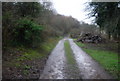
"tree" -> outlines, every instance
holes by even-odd
[[[42,5],[39,2],[17,2],[17,3],[14,3],[14,2],[5,2],[2,4],[2,14],[3,14],[2,23],[3,23],[3,31],[2,31],[2,34],[3,36],[2,37],[3,37],[4,42],[3,42],[4,47],[6,46],[7,47],[9,45],[13,44],[13,41],[16,40],[16,42],[20,42],[19,38],[17,38],[17,34],[16,33],[19,33],[21,37],[24,36],[22,34],[24,34],[25,33],[25,31],[28,31],[28,33],[26,32],[27,34],[26,35],[28,35],[28,39],[27,36],[25,36],[25,38],[30,40],[30,37],[29,37],[30,35],[28,35],[28,33],[30,34],[31,31],[31,34],[35,35],[34,37],[39,35],[36,35],[38,32],[34,32],[34,34],[33,34],[33,29],[36,29],[36,31],[38,30],[39,31],[39,28],[42,28],[40,27],[41,25],[39,26],[38,23],[34,23],[35,19],[38,17],[38,15],[40,15],[41,13],[43,13],[43,8]],[[21,23],[19,23],[19,25],[18,25],[18,21],[21,21]],[[19,30],[24,30],[22,32],[19,32]],[[26,24],[23,22],[22,21],[25,21],[27,23]],[[18,31],[14,29],[18,29]],[[23,38],[21,40],[25,40]],[[24,19],[27,18],[27,20]],[[41,36],[38,37],[41,38]],[[28,27],[27,29],[26,26]],[[14,35],[16,35],[16,37]],[[21,42],[21,44],[23,43]],[[28,22],[30,22],[28,23]],[[27,25],[25,26],[25,25]],[[30,28],[28,29],[28,28]],[[22,19],[23,19],[23,20]],[[21,27],[20,27],[21,26]],[[39,28],[38,27],[39,27]],[[29,42],[29,41],[28,42]]]
[[[120,19],[120,8],[118,6],[119,3],[117,2],[91,2],[89,4],[91,10],[92,8],[91,14],[90,12],[90,16],[94,16],[95,18],[95,24],[96,22],[98,26],[99,25],[101,30],[105,30],[109,37],[109,39],[110,39],[112,35],[115,39],[117,36],[117,39],[120,35],[119,33],[120,31],[118,31],[120,27],[119,27],[118,23]]]
[[[38,45],[40,44],[38,43],[41,43],[42,38],[41,33],[43,29],[43,26],[39,25],[32,21],[25,18],[20,20],[19,20],[16,25],[13,31],[13,39],[14,37],[13,42],[15,45],[18,45],[30,46],[34,47]]]

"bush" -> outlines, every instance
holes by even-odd
[[[32,46],[39,45],[35,43],[39,43],[43,40],[42,39],[41,33],[43,29],[43,26],[39,25],[32,21],[25,18],[23,19],[18,20],[15,28],[13,32],[14,34],[13,33],[14,39],[14,43],[12,44],[17,45],[31,46],[32,44]]]

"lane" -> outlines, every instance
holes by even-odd
[[[69,39],[70,44],[72,51],[73,49],[74,56],[78,65],[78,66],[80,70],[80,72],[82,79],[112,79],[112,78],[100,65],[96,62],[87,54],[79,47],[74,43],[72,39]]]
[[[64,41],[66,40],[62,39],[64,40],[60,40],[52,52],[48,59],[45,67],[44,68],[43,73],[40,77],[40,79],[64,79],[65,77],[64,72],[64,68],[66,59],[64,53],[65,53],[64,50]]]

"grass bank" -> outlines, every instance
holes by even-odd
[[[111,74],[115,77],[118,78],[118,73],[119,75],[118,70],[118,54],[117,53],[113,51],[109,51],[102,48],[103,45],[101,46],[99,43],[98,48],[96,45],[96,48],[94,44],[92,45],[93,44],[89,45],[88,43],[84,44],[84,43],[77,42],[75,43],[79,46],[88,54],[94,59],[98,62]],[[100,49],[99,45],[100,46],[102,47]],[[106,47],[104,46],[104,48],[108,48]]]
[[[43,69],[46,62],[47,58],[52,50],[56,45],[57,43],[60,39],[61,38],[49,38],[49,39],[41,44],[39,48],[35,49],[36,48],[32,49],[33,48],[17,47],[15,48],[11,47],[7,48],[7,52],[6,50],[3,56],[3,78],[10,79],[35,79],[39,78],[39,76],[42,71],[42,69]]]

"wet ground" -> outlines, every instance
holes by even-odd
[[[74,43],[72,39],[69,39],[70,44],[73,51],[73,53],[75,57],[77,63],[79,67],[82,79],[111,79],[112,78],[99,64],[95,61],[87,54],[79,47]]]
[[[61,79],[65,78],[64,71],[65,61],[66,61],[65,57],[64,46],[64,41],[66,40],[60,40],[59,42],[52,52],[48,59],[45,67],[43,73],[40,77],[40,79]]]
[[[73,40],[68,38],[65,38],[59,41],[59,42],[52,52],[48,59],[45,68],[44,66],[44,70],[41,76],[40,75],[40,79],[110,79],[112,78],[102,67],[87,54],[79,47],[75,44]],[[76,61],[76,66],[77,66],[76,70],[73,71],[75,72],[69,72],[69,74],[65,72],[71,71],[72,67],[71,69],[71,66],[67,65],[67,60],[65,55],[64,44],[64,42],[67,40],[69,40],[70,45],[73,52],[73,56]],[[77,76],[77,78],[72,76],[70,77],[67,76],[70,75],[68,76],[72,75],[76,75],[76,74],[81,77],[78,78]],[[77,74],[76,72],[77,70]]]

